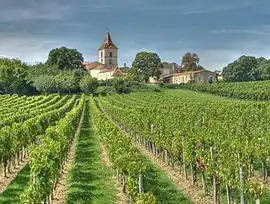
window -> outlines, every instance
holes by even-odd
[[[110,66],[112,64],[112,60],[110,58],[109,62]]]
[[[103,58],[103,52],[101,52],[101,58]]]
[[[110,57],[112,57],[112,52],[110,52]]]

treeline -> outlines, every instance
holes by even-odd
[[[270,59],[265,59],[267,58],[261,57],[257,58],[253,56],[241,56],[241,57],[234,61],[235,62],[229,63],[225,68],[224,66],[222,74],[223,76],[223,80],[229,82],[240,82],[251,81],[266,80],[270,80]]]
[[[147,67],[143,72],[143,74],[138,74],[139,67],[134,66],[134,69],[129,69],[128,75],[103,81],[99,81],[95,78],[92,78],[86,70],[83,65],[84,60],[82,54],[75,49],[71,49],[65,47],[57,48],[50,51],[46,62],[33,65],[28,65],[17,59],[0,58],[0,94],[11,94],[28,95],[56,93],[64,94],[67,93],[76,93],[80,92],[96,94],[105,94],[113,92],[120,93],[128,93],[132,91],[151,91],[156,89],[142,83],[151,76],[157,74],[157,67],[161,67],[161,61],[157,54],[142,52],[140,56],[145,60],[145,64],[151,64],[151,67]],[[136,58],[135,63],[136,64],[138,60]]]
[[[39,93],[74,93],[83,91],[84,92],[90,92],[97,87],[97,80],[90,77],[89,75],[82,65],[83,59],[82,54],[76,50],[63,47],[61,48],[53,49],[49,54],[46,62],[33,65],[28,65],[17,59],[0,58],[0,94],[9,94],[32,95]]]

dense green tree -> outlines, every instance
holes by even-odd
[[[134,61],[133,60],[131,73],[133,76],[137,76],[140,79],[148,83],[149,77],[155,77],[159,78],[160,76],[160,68],[162,68],[162,65],[161,60],[157,54],[152,52],[147,52],[143,51],[138,53],[137,54]]]
[[[60,71],[57,67],[56,65],[52,66],[47,65],[49,64],[43,63],[39,63],[31,66],[29,66],[27,80],[30,82],[34,82],[36,78],[42,75],[53,75],[53,76],[57,75]]]
[[[74,72],[70,71],[62,71],[53,78],[55,78],[56,86],[58,93],[72,93],[79,92],[80,90],[78,81],[76,80],[76,76]]]
[[[241,56],[241,57],[234,61],[235,62],[229,63],[225,68],[224,66],[223,71],[222,73],[224,81],[236,82],[247,81],[267,80],[270,79],[270,60],[268,60],[262,57],[258,58],[257,58],[253,56]]]
[[[71,49],[64,47],[60,47],[62,48],[57,48],[50,51],[47,62],[46,62],[50,67],[55,65],[59,68],[57,69],[63,70],[74,69],[83,68],[82,62],[84,61],[82,54],[75,49]]]
[[[270,60],[266,60],[264,61],[259,64],[258,71],[260,75],[260,79],[263,80],[269,80],[270,78]]]
[[[57,92],[57,84],[55,79],[54,76],[50,75],[41,75],[37,77],[36,77],[34,81],[33,80],[33,85],[37,90],[38,91],[42,93],[48,94],[49,93],[53,93]]]
[[[91,94],[92,92],[92,94],[96,92],[98,85],[98,80],[96,78],[92,78],[90,75],[86,75],[80,80],[79,85],[82,92]]]
[[[7,94],[31,94],[32,91],[33,93],[33,89],[29,83],[27,83],[27,72],[28,66],[24,63],[17,59],[0,58],[0,93]]]
[[[199,58],[197,54],[195,53],[188,52],[182,57],[181,66],[181,71],[194,71],[204,69],[200,64],[199,66]]]

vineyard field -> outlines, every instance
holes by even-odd
[[[270,81],[261,81],[257,82],[236,82],[226,83],[222,82],[222,83],[207,84],[181,85],[180,87],[200,92],[214,94],[214,95],[218,95],[224,97],[228,97],[237,99],[241,99],[259,101],[269,101],[270,99]]]
[[[133,203],[156,204],[160,203],[183,204],[197,203],[202,204],[266,203],[270,203],[270,157],[269,153],[270,141],[270,103],[266,101],[232,99],[186,90],[178,89],[159,92],[150,92],[123,94],[113,94],[105,96],[69,95],[62,96],[58,94],[35,96],[0,95],[0,203],[20,203],[24,204],[41,203]]]

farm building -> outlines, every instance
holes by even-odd
[[[193,81],[196,83],[209,83],[216,82],[216,73],[211,71],[205,70],[199,70],[195,71],[191,71],[179,73],[176,73],[170,76],[170,83],[174,84],[189,83],[187,82]]]

